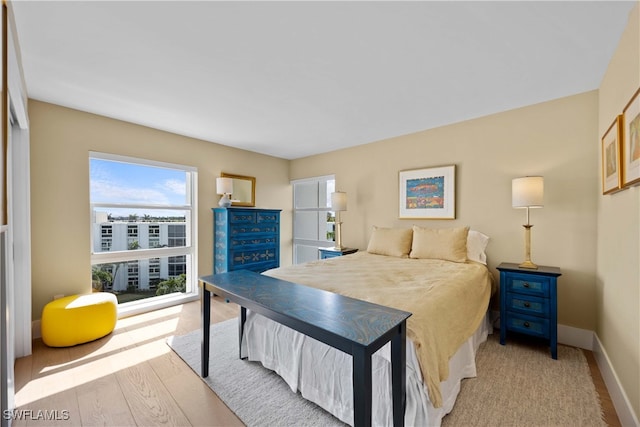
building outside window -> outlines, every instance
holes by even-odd
[[[123,307],[155,300],[165,300],[174,296],[197,297],[196,259],[194,246],[196,205],[195,198],[196,169],[191,167],[99,153],[90,153],[90,170],[92,233],[92,281],[94,289],[114,293]]]

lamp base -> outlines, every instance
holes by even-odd
[[[522,226],[525,228],[525,261],[520,264],[519,263],[519,267],[529,269],[538,269],[538,266],[531,261],[531,245],[530,241],[531,229],[534,226],[530,224],[527,224]]]
[[[529,260],[527,260],[520,264],[519,265],[520,268],[533,269],[538,269],[538,265],[535,264]]]
[[[222,207],[230,207],[231,205],[231,199],[229,198],[229,194],[225,194],[220,198],[219,202],[219,206]]]

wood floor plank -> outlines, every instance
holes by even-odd
[[[190,426],[191,424],[171,395],[169,391],[155,373],[148,362],[143,362],[116,372],[116,376],[137,425],[146,426]]]
[[[25,423],[20,425],[40,427],[49,427],[81,425],[81,420],[79,414],[79,410],[76,391],[74,388],[58,391],[60,392],[49,393],[42,399],[30,401],[24,405],[18,407]]]
[[[82,426],[134,426],[135,422],[115,374],[110,374],[77,386],[78,404]]]
[[[28,384],[31,379],[31,375],[32,367],[33,356],[29,354],[29,356],[18,358],[14,366],[14,371],[15,383],[14,388],[16,393],[19,393],[21,389]]]
[[[242,422],[224,403],[181,358],[172,351],[162,357],[155,358],[149,362],[156,373],[160,378],[175,400],[180,406],[192,425],[243,426]]]

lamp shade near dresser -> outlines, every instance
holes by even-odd
[[[497,268],[500,272],[500,296],[501,308],[500,331],[500,341],[501,345],[506,345],[506,332],[510,331],[548,339],[552,358],[557,360],[557,278],[562,274],[558,267],[540,266],[535,269],[523,268],[517,264],[507,263],[501,263]]]
[[[213,224],[214,228],[213,245],[213,256],[214,274],[243,269],[260,272],[273,268],[279,267],[280,249],[280,210],[272,209],[240,208],[229,207],[227,208],[213,208]]]

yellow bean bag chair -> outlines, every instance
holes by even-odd
[[[43,342],[50,347],[67,347],[92,341],[105,336],[112,332],[115,327],[117,319],[117,299],[115,295],[107,292],[97,292],[92,294],[74,295],[57,299],[45,305],[42,314],[41,325]]]

